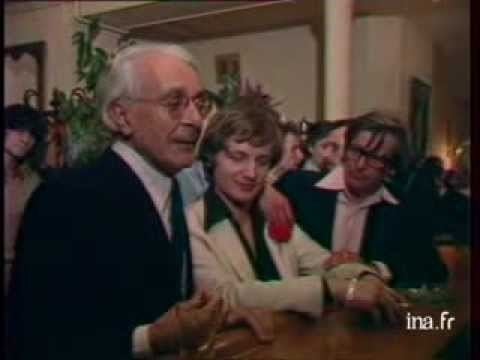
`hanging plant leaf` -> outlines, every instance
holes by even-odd
[[[80,72],[81,71],[83,67],[82,65],[84,61],[85,53],[85,41],[84,34],[82,33],[77,33],[74,35],[76,40],[74,42],[77,46],[77,60],[76,62],[77,68]]]
[[[75,46],[76,45],[80,42],[83,41],[84,35],[85,34],[81,31],[76,31],[72,36],[72,42]]]
[[[68,122],[71,134],[70,141],[69,164],[75,166],[88,163],[97,157],[108,145],[112,139],[112,135],[104,126],[100,114],[95,107],[94,96],[94,91],[100,76],[107,66],[110,56],[104,49],[94,46],[94,41],[100,33],[100,23],[98,17],[85,25],[81,23],[81,29],[73,34],[72,42],[76,47],[77,52],[76,67],[77,82],[83,84],[67,96],[64,92],[61,97],[58,93],[60,117]]]
[[[92,51],[92,46],[90,41],[87,41],[85,44],[84,54],[83,61],[81,65],[82,68],[87,68],[90,64],[92,60],[93,56]]]
[[[101,29],[100,26],[100,20],[98,17],[94,17],[96,18],[93,18],[89,25],[87,30],[88,30],[91,40],[94,40],[99,34]]]
[[[102,70],[101,65],[101,63],[96,59],[95,59],[91,66],[90,71],[87,75],[86,80],[86,86],[88,91],[93,91],[95,88],[99,75],[100,71]]]
[[[85,78],[86,74],[82,71],[78,71],[76,72],[77,78],[77,82],[80,82]]]
[[[97,59],[105,61],[105,63],[107,62],[108,58],[108,53],[104,50],[98,47],[95,47],[94,52],[95,50],[95,54],[97,58]]]

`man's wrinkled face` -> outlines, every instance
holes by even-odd
[[[343,127],[331,131],[327,136],[319,140],[314,145],[310,147],[310,151],[312,155],[312,159],[315,164],[323,171],[328,171],[340,163],[344,148],[344,136],[345,128]]]
[[[122,103],[125,129],[119,126],[120,130],[131,145],[150,160],[161,170],[172,175],[193,163],[195,155],[194,149],[200,134],[203,116],[202,108],[204,91],[198,74],[190,65],[176,57],[167,55],[152,54],[136,61],[138,81],[140,85],[135,95],[130,96],[126,105]]]
[[[349,193],[357,197],[366,197],[376,192],[381,187],[386,176],[392,171],[391,160],[398,148],[399,144],[398,140],[390,134],[374,134],[369,131],[360,131],[346,148],[343,160],[345,172],[345,184]]]
[[[6,152],[10,155],[17,159],[23,159],[32,149],[36,141],[32,134],[28,131],[23,129],[6,129],[5,143],[4,146]]]
[[[216,191],[221,193],[234,203],[243,206],[249,206],[261,192],[264,186],[265,179],[271,166],[272,157],[271,159],[272,145],[258,146],[254,146],[248,142],[237,142],[230,138],[225,144],[225,148],[218,153],[214,159],[214,182]]]

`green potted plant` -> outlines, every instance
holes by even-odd
[[[104,49],[94,46],[94,41],[100,33],[99,19],[94,19],[73,35],[73,43],[76,47],[77,52],[76,71],[78,87],[69,94],[57,89],[53,91],[54,102],[58,103],[58,118],[65,121],[69,131],[68,150],[67,158],[70,166],[84,165],[96,158],[110,143],[111,135],[103,125],[100,114],[97,110],[94,91],[101,74],[107,67],[110,56]]]

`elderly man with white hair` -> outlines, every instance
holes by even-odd
[[[176,173],[192,164],[202,122],[210,110],[210,104],[192,57],[187,51],[177,45],[149,44],[133,46],[120,51],[99,83],[97,94],[104,122],[116,136],[116,140],[97,162],[88,168],[75,170],[41,185],[33,195],[20,234],[10,290],[8,322],[8,354],[14,359],[117,359],[146,358],[178,352],[182,348],[191,349],[203,345],[226,317],[227,325],[244,320],[253,327],[260,339],[267,340],[271,337],[270,329],[248,310],[229,311],[219,298],[208,294],[198,294],[191,298],[193,290],[190,246],[178,185],[174,177]]]

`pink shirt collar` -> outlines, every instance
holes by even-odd
[[[346,189],[344,175],[344,169],[342,165],[336,167],[329,173],[315,184],[314,186],[323,189],[339,191],[343,193]],[[382,186],[377,192],[369,196],[361,201],[363,203],[371,204],[376,202],[385,201],[391,204],[398,205],[399,201],[388,190],[385,186]]]

